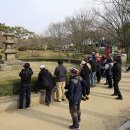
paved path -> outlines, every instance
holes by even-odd
[[[82,120],[80,126],[80,130],[116,130],[117,127],[130,118],[130,106],[130,73],[123,73],[123,75],[122,80],[120,84],[121,90],[124,100],[122,101],[118,101],[114,99],[116,97],[109,96],[113,93],[113,89],[108,89],[103,85],[105,81],[103,78],[102,80],[103,81],[94,88],[91,88],[91,91],[90,100],[86,101],[83,101],[81,104],[82,116]],[[68,126],[71,125],[71,118],[69,113],[68,106],[67,102],[63,102],[59,103],[54,103],[49,107],[48,107],[44,105],[35,106],[29,110],[25,110],[21,111],[17,110],[1,113],[0,114],[0,130],[68,130]]]

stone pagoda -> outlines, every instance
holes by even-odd
[[[9,61],[10,60],[14,60],[15,58],[15,54],[16,52],[14,48],[13,47],[15,43],[14,40],[14,34],[10,33],[5,33],[4,35],[6,38],[7,39],[3,42],[4,46],[4,50],[3,51],[5,55],[5,60]]]
[[[4,46],[3,50],[2,51],[5,55],[5,59],[0,65],[0,71],[5,70],[12,70],[22,68],[22,67],[24,63],[24,62],[21,61],[16,59],[15,57],[16,51],[14,48],[14,43],[15,45],[14,38],[15,35],[11,33],[5,33],[4,35],[6,38],[7,39],[3,42]]]

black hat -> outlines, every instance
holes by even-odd
[[[114,61],[118,62],[120,60],[116,57],[115,56]]]
[[[110,58],[108,58],[107,61],[108,63],[112,63],[112,59]]]
[[[26,63],[22,66],[26,69],[28,69],[30,66],[30,64],[28,63]]]
[[[59,65],[63,64],[63,61],[62,60],[58,60],[58,64],[61,64]]]

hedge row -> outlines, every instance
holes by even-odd
[[[20,88],[20,79],[14,79],[12,80],[0,81],[0,96],[10,96],[19,94]],[[33,92],[34,88],[35,84],[34,86],[36,80],[33,78],[32,81],[32,90]]]
[[[28,58],[23,58],[22,60],[22,58],[18,60],[27,61],[25,62],[34,61],[46,61],[57,62],[59,60],[63,60],[65,62],[69,62],[77,64],[80,64],[81,61],[80,60],[72,59],[63,59],[57,58],[53,59],[55,58],[49,59],[48,59],[41,57],[32,57]]]
[[[14,79],[12,80],[0,81],[0,96],[2,97],[3,96],[7,96],[18,95],[20,90],[20,85],[21,87],[20,83],[21,83],[20,79]],[[31,83],[31,91],[33,92],[35,90],[35,86],[37,81],[37,77],[33,77]],[[54,87],[56,83],[56,79],[54,76],[53,78],[53,83]],[[67,75],[67,81],[69,78],[69,72]]]

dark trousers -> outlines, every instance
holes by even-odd
[[[96,72],[97,82],[100,82],[101,78],[101,71],[98,71]]]
[[[52,90],[53,89],[46,89],[45,102],[46,103],[49,105],[51,102]]]
[[[119,98],[123,98],[122,97],[121,93],[119,89],[119,84],[118,86],[119,82],[120,81],[114,80],[113,79],[114,85],[113,83],[114,89],[114,94],[117,94]]]
[[[108,83],[109,86],[107,87],[112,88],[113,87],[112,82],[112,76],[110,75],[106,75],[106,76]]]
[[[37,81],[35,84],[35,86],[34,91],[37,92],[41,89],[43,89],[42,86],[41,82]]]
[[[21,85],[20,94],[19,107],[21,110],[23,108],[23,104],[25,95],[26,95],[26,108],[30,107],[30,101],[31,89],[30,85],[23,85],[22,87]]]
[[[75,127],[79,127],[79,123],[81,119],[80,117],[81,117],[80,105],[80,101],[79,103],[69,102],[69,108],[72,119],[74,128]]]
[[[83,92],[83,96],[89,95],[90,93],[90,79],[86,80],[83,80],[82,84],[83,82],[83,87],[82,92],[83,90],[82,94]]]

